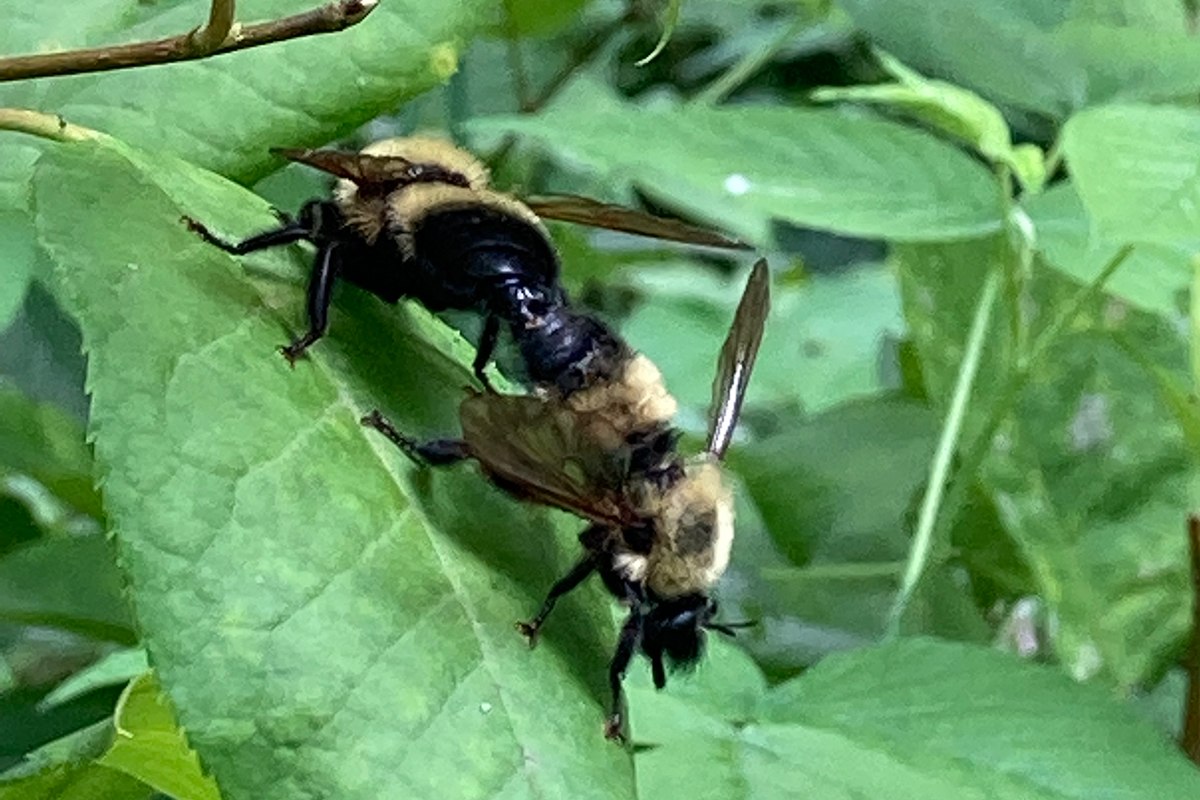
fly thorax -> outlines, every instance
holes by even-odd
[[[388,212],[388,199],[383,194],[371,195],[360,193],[359,188],[355,183],[347,179],[338,179],[333,192],[334,202],[344,218],[347,226],[353,229],[369,244],[373,244],[389,225]]]
[[[734,531],[734,520],[732,496],[724,484],[720,469],[715,462],[708,459],[688,465],[684,478],[673,485],[663,494],[656,515],[658,535],[649,556],[646,579],[647,586],[658,595],[667,598],[707,591],[727,569]]]
[[[589,432],[603,447],[614,449],[623,445],[633,434],[655,428],[668,422],[676,414],[677,402],[667,391],[658,368],[641,353],[623,359],[611,377],[571,394],[566,401],[573,410],[589,419]]]

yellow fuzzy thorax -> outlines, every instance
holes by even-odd
[[[626,362],[617,377],[571,394],[566,400],[567,407],[588,420],[587,427],[589,435],[605,449],[616,449],[624,445],[629,434],[650,429],[669,422],[677,412],[677,401],[665,388],[660,371],[645,355],[637,354]]]

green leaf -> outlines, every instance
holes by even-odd
[[[1089,306],[1037,363],[990,445],[978,479],[997,509],[1005,532],[1016,542],[1057,622],[1051,643],[1065,667],[1080,678],[1093,677],[1125,690],[1161,672],[1188,631],[1189,576],[1186,564],[1183,509],[1188,508],[1187,487],[1195,475],[1176,423],[1141,368],[1116,347],[1105,330],[1127,337],[1153,361],[1177,374],[1184,374],[1186,351],[1174,326],[1122,306],[1115,314],[1102,296]],[[996,240],[969,245],[906,247],[896,250],[902,292],[932,400],[943,408],[962,352],[973,296],[979,285],[978,265],[998,258]],[[997,309],[977,389],[970,401],[964,442],[969,447],[980,433],[1007,376],[1005,329],[1012,312],[1006,298]],[[1081,289],[1051,270],[1036,271],[1021,310],[1040,328]]]
[[[775,435],[730,451],[730,463],[745,481],[776,541],[795,564],[888,561],[901,560],[907,552],[908,538],[902,522],[912,496],[924,481],[937,433],[937,419],[925,406],[897,399],[883,398],[843,405]]]
[[[1063,132],[1063,148],[1081,199],[1102,236],[1121,242],[1149,242],[1195,248],[1200,236],[1200,182],[1196,169],[1196,153],[1200,143],[1200,112],[1179,108],[1128,105],[1102,107],[1086,111],[1070,119]]]
[[[1147,3],[1132,11],[1112,3],[1059,3],[1029,2],[1000,4],[983,0],[847,0],[842,4],[871,40],[921,72],[949,79],[1001,104],[1035,112],[1061,121],[1085,106],[1120,100],[1188,99],[1200,88],[1200,57],[1179,4],[1167,11],[1160,6],[1157,13],[1147,13]]]
[[[889,608],[899,584],[911,526],[906,518],[916,493],[925,480],[937,430],[937,420],[925,406],[894,397],[884,396],[848,403],[731,450],[728,463],[744,483],[769,532],[771,548],[752,543],[754,520],[738,509],[738,534],[728,589],[721,594],[723,608],[735,597],[739,616],[764,620],[761,635],[746,636],[746,644],[766,669],[791,674],[833,650],[874,642],[885,633]],[[986,628],[961,580],[950,582],[948,570],[931,575],[930,593],[920,598],[906,623],[906,630],[986,640]]]
[[[54,741],[25,756],[17,765],[0,774],[0,800],[145,800],[154,792],[150,787],[118,771],[95,763],[92,759],[101,754],[112,737],[111,723],[106,720]]]
[[[1080,285],[1086,285],[1096,278],[1106,263],[1114,257],[1122,245],[1119,239],[1104,235],[1093,225],[1072,181],[1063,181],[1041,195],[1029,200],[1026,209],[1036,227],[1037,244],[1047,263]],[[1106,284],[1105,289],[1134,307],[1172,320],[1179,314],[1191,280],[1190,260],[1194,250],[1181,243],[1169,244],[1142,244],[1135,248],[1125,262]]]
[[[577,17],[587,4],[587,0],[503,0],[507,19],[497,26],[496,34],[504,36],[515,34],[524,37],[543,37],[551,35],[561,30]]]
[[[748,407],[771,405],[800,405],[815,414],[848,399],[871,395],[883,386],[879,368],[881,339],[903,328],[893,276],[877,265],[861,265],[837,275],[815,275],[798,286],[775,285],[762,349],[748,393]],[[694,428],[699,430],[711,398],[711,385],[721,344],[728,332],[745,279],[726,281],[700,272],[693,266],[644,270],[635,275],[635,283],[647,296],[622,329],[628,340],[660,366],[666,382],[683,407],[693,409]]]
[[[266,147],[328,142],[451,76],[467,39],[490,20],[493,4],[477,0],[460,1],[390,0],[380,4],[362,24],[335,34],[307,37],[212,58],[149,69],[116,71],[76,77],[47,84],[35,106],[61,114],[72,122],[118,136],[125,140],[180,156],[241,180],[253,180],[278,167],[279,162],[266,152]],[[140,7],[135,15],[126,4],[95,0],[74,4],[70,15],[28,11],[17,0],[1,0],[0,17],[23,19],[4,53],[36,51],[47,41],[90,43],[145,40],[187,33],[205,20],[209,3],[200,0]],[[240,22],[261,21],[312,9],[307,0],[262,0],[250,7],[239,7]],[[0,105],[30,105],[19,89],[0,89]]]
[[[866,114],[749,105],[724,108],[694,106],[644,107],[588,94],[586,86],[565,92],[557,104],[534,116],[502,116],[474,120],[470,129],[489,132],[508,131],[535,138],[554,154],[632,183],[653,197],[762,243],[768,240],[767,220],[774,219],[860,237],[886,237],[909,241],[969,237],[997,229],[1000,217],[998,192],[988,170],[963,153],[930,135]]]
[[[0,332],[8,327],[24,299],[29,281],[35,270],[36,256],[30,209],[30,192],[28,177],[39,150],[19,137],[1,133],[4,137],[4,146],[0,148],[0,255]]]
[[[831,657],[803,676],[769,690],[746,657],[716,641],[711,659],[689,680],[674,683],[671,691],[655,693],[639,672],[630,695],[653,714],[650,720],[633,717],[635,740],[649,747],[636,760],[639,795],[647,797],[727,798],[731,796],[792,797],[826,800],[861,797],[877,800],[1060,800],[1108,797],[1129,800],[1190,797],[1200,790],[1200,775],[1166,738],[1102,691],[1076,685],[1052,669],[1027,663],[987,648],[913,638]],[[686,746],[687,759],[674,754]]]
[[[23,392],[0,380],[0,475],[24,474],[38,481],[59,499],[69,504],[80,512],[99,519],[103,516],[100,498],[93,485],[91,452],[84,439],[84,431],[81,423],[49,404],[36,404]]]
[[[133,777],[176,800],[220,800],[221,796],[212,778],[202,773],[196,754],[190,749],[182,731],[176,725],[173,712],[166,697],[162,694],[152,673],[145,673],[130,684],[117,706],[114,722],[116,733],[112,744],[97,763]]]
[[[185,212],[234,237],[274,224],[266,205],[239,188],[168,158],[151,159],[114,143],[56,147],[39,166],[35,183],[41,242],[55,260],[58,291],[80,320],[89,357],[92,432],[106,503],[147,651],[194,747],[229,799],[393,793],[420,795],[626,797],[632,789],[629,758],[599,735],[606,694],[605,669],[616,635],[599,585],[564,601],[534,654],[511,626],[537,609],[547,588],[577,557],[576,522],[564,523],[560,547],[547,514],[516,504],[469,471],[416,473],[399,453],[357,420],[374,406],[417,435],[453,435],[457,403],[470,379],[471,347],[412,304],[392,308],[348,289],[332,311],[330,334],[292,371],[275,351],[303,318],[305,256],[278,252],[237,261],[195,239],[178,221]],[[113,195],[126,198],[119,208],[100,201]]]
[[[87,399],[84,392],[85,360],[81,351],[81,342],[79,328],[60,307],[45,286],[35,281],[31,285],[23,307],[11,326],[0,334],[0,379],[20,389],[39,403],[49,403],[82,423],[87,414]],[[50,262],[43,256],[48,271]]]
[[[1003,104],[1012,105],[1062,119],[1086,101],[1088,76],[1082,66],[1047,33],[1062,12],[1050,4],[999,4],[982,0],[846,0],[841,4],[875,44],[921,72],[945,78]]]
[[[40,701],[39,708],[49,708],[67,703],[98,688],[131,681],[149,669],[146,653],[142,648],[125,648],[113,652],[94,664],[72,675],[57,686]]]
[[[23,302],[29,281],[33,273],[35,257],[33,235],[28,215],[21,212],[0,210],[0,253],[4,254],[0,264],[0,331],[7,327]]]
[[[110,543],[102,535],[67,536],[47,536],[23,546],[0,559],[0,619],[39,625],[50,625],[128,644],[133,643],[136,639]]]
[[[1008,125],[999,109],[973,92],[943,81],[929,80],[886,53],[880,52],[878,56],[884,68],[896,79],[898,83],[861,86],[820,88],[813,93],[813,99],[823,102],[836,101],[858,101],[898,107],[925,123],[969,144],[991,162],[1010,167],[1028,192],[1037,193],[1045,182],[1045,164],[1041,152],[1036,146],[1026,145],[1019,151],[1013,146]]]

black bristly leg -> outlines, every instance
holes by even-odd
[[[239,242],[229,242],[213,234],[205,225],[190,217],[186,216],[182,218],[187,227],[208,243],[234,255],[242,255],[255,251],[303,240],[311,240],[314,231],[295,220],[288,220],[278,228],[262,232]]]
[[[590,558],[586,558],[575,566],[562,578],[553,585],[537,615],[530,622],[517,622],[516,627],[528,639],[530,648],[535,646],[540,629],[553,609],[559,597],[573,590],[596,570],[596,562]]]
[[[605,738],[625,741],[624,698],[622,683],[629,664],[635,652],[642,633],[642,617],[635,612],[631,614],[621,629],[617,647],[609,669],[609,678],[612,701],[611,712],[605,723]]]
[[[328,326],[328,313],[332,300],[332,289],[338,275],[340,263],[336,256],[337,242],[330,242],[321,246],[313,262],[313,268],[307,291],[307,306],[309,322],[309,329],[305,334],[286,346],[281,347],[280,351],[292,366],[308,347],[324,336]]]
[[[653,681],[656,689],[660,690],[664,688],[666,684],[666,675],[661,651],[654,653],[651,659]]]
[[[479,341],[475,358],[472,365],[475,376],[487,391],[493,391],[490,382],[483,371],[491,359],[497,343],[500,327],[500,321],[497,316],[489,314],[486,319]]]
[[[427,442],[419,442],[415,439],[403,434],[376,409],[360,419],[362,425],[373,428],[381,432],[412,460],[422,465],[439,466],[454,464],[470,457],[470,453],[466,443],[460,440],[434,440]]]

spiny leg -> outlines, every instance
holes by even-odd
[[[492,391],[492,387],[484,371],[494,352],[498,339],[500,324],[499,317],[490,314],[486,319],[479,341],[475,358],[472,365],[475,376],[487,391]]]
[[[516,627],[528,640],[531,648],[535,645],[540,629],[555,606],[558,598],[574,589],[596,569],[596,562],[589,556],[573,567],[570,572],[553,585],[537,615],[528,622],[517,622]]]
[[[625,733],[624,696],[622,684],[626,671],[640,641],[642,630],[642,617],[636,613],[632,613],[621,629],[616,651],[610,664],[609,677],[612,701],[611,710],[605,724],[605,735],[607,739],[625,741]]]
[[[203,223],[185,215],[182,219],[188,229],[210,244],[233,255],[242,255],[259,250],[288,244],[298,241],[311,239],[314,231],[297,220],[283,219],[280,227],[260,233],[238,242],[231,242],[214,235]]]
[[[458,440],[436,440],[421,442],[402,433],[376,409],[360,419],[362,425],[373,428],[381,432],[412,460],[420,464],[432,466],[442,466],[456,463],[470,457],[470,452],[465,442]]]
[[[332,241],[321,246],[315,257],[307,291],[307,307],[309,322],[309,330],[288,345],[280,347],[280,351],[292,367],[308,347],[324,336],[328,326],[328,313],[332,300],[332,289],[340,269],[340,262],[336,255],[337,244]]]

